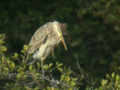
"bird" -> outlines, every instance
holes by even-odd
[[[68,49],[64,39],[64,35],[66,35],[67,34],[66,29],[66,25],[67,24],[56,21],[51,21],[53,22],[48,22],[37,29],[36,31],[31,38],[31,39],[28,45],[29,46],[28,53],[29,54],[31,54],[33,59],[33,62],[31,64],[36,62],[36,60],[40,60],[41,62],[41,66],[42,72],[44,75],[43,64],[43,63],[51,53],[53,53],[55,48],[61,44],[59,43],[62,43],[66,51]]]

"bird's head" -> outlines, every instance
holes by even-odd
[[[67,46],[64,39],[63,34],[63,33],[65,29],[64,24],[57,22],[59,21],[54,21],[53,24],[54,29],[53,29],[56,33],[58,37],[64,46],[65,50],[67,50]]]

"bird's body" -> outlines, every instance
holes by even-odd
[[[38,59],[45,60],[47,56],[51,55],[50,54],[53,50],[56,44],[57,43],[51,43],[52,41],[51,40],[47,40],[45,44],[42,44],[38,50],[33,54],[33,58],[36,59]]]
[[[67,48],[67,47],[64,40],[62,32],[62,28],[61,26],[62,24],[56,21],[52,22],[49,22],[42,26],[35,32],[30,41],[29,46],[30,47],[28,51],[29,54],[33,54],[32,57],[33,55],[33,59],[37,59],[44,60],[49,56],[57,45],[59,45],[60,41],[61,43],[62,41],[65,48],[66,50]]]

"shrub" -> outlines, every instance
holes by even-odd
[[[41,72],[41,67],[40,62],[35,63],[37,64],[32,65],[28,65],[27,62],[30,57],[26,57],[27,55],[27,49],[28,49],[27,45],[24,45],[24,46],[20,53],[14,53],[10,55],[7,55],[7,47],[5,45],[5,40],[4,42],[5,36],[6,35],[0,35],[0,89],[11,90],[22,90],[20,89],[27,90],[40,90],[38,89],[47,90],[72,90],[76,88],[77,90],[77,78],[73,76],[73,71],[70,69],[66,67],[61,63],[56,61],[56,63],[52,63],[52,62],[48,64],[44,64],[43,69],[44,67],[45,73],[44,77]]]

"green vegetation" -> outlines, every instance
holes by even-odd
[[[0,3],[0,90],[41,90],[39,89],[46,90],[120,90],[120,30],[120,1],[118,0],[58,0],[15,0],[1,0]],[[55,57],[49,57],[46,61],[44,65],[45,73],[46,71],[45,77],[42,77],[41,69],[39,60],[35,65],[27,65],[26,53],[28,48],[27,45],[32,35],[38,27],[49,21],[53,21],[54,20],[58,20],[58,21],[67,23],[68,27],[67,30],[69,34],[69,37],[66,36],[67,45],[71,51],[67,52],[62,49],[62,45],[55,50]],[[69,39],[71,41],[67,41]]]
[[[77,78],[72,75],[74,73],[71,70],[66,67],[64,67],[62,63],[56,62],[54,65],[53,63],[45,64],[43,67],[45,71],[45,75],[43,78],[42,76],[40,63],[38,63],[35,65],[28,65],[26,61],[27,61],[25,55],[26,57],[28,47],[25,45],[23,49],[22,49],[20,54],[16,53],[10,56],[6,56],[6,54],[5,54],[7,50],[6,46],[4,46],[4,35],[0,35],[0,42],[1,40],[0,47],[1,47],[0,52],[0,56],[1,60],[0,65],[0,87],[1,89],[14,90],[22,90],[20,89],[29,90],[40,90],[38,89],[47,90],[55,90],[53,89],[61,90],[59,89],[66,90],[66,89],[73,90],[75,87],[76,89],[77,82]],[[53,72],[58,73],[60,74],[55,74],[58,76],[52,75]],[[55,78],[56,76],[56,80]],[[60,78],[57,78],[58,77]]]

